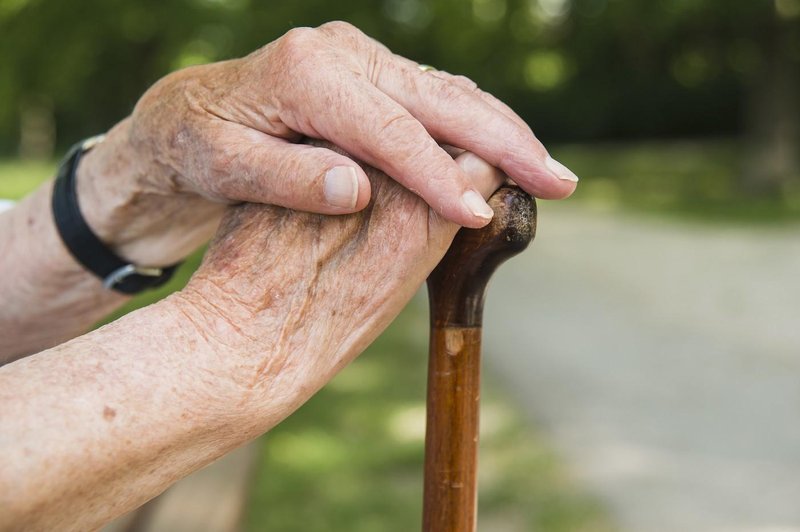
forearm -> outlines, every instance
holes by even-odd
[[[100,281],[76,262],[64,246],[55,228],[50,208],[52,182],[48,182],[13,208],[0,216],[0,300],[0,364],[54,345],[77,335],[106,314],[124,302],[127,298],[115,292],[104,289]]]
[[[91,530],[145,502],[177,480],[270,428],[297,406],[299,390],[308,390],[309,382],[298,383],[293,389],[276,381],[271,388],[272,399],[255,398],[241,387],[235,360],[217,355],[220,351],[204,341],[173,297],[131,314],[107,326],[62,345],[0,368],[0,509],[0,530]],[[310,365],[316,357],[304,357]]]
[[[3,304],[0,310],[0,364],[52,346],[83,333],[88,327],[127,300],[125,296],[102,287],[101,281],[78,264],[64,246],[54,224],[51,209],[52,182],[48,182],[10,211],[0,216],[0,296]],[[155,174],[152,165],[145,166],[129,144],[127,119],[111,130],[105,140],[82,158],[77,174],[77,193],[80,209],[90,227],[118,256],[142,266],[163,266],[177,262],[210,237],[224,207],[193,196],[181,197],[167,196],[150,182],[164,176]]]

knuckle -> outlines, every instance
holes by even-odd
[[[471,100],[474,96],[473,94],[458,84],[443,80],[440,80],[434,90],[434,93],[437,98],[443,101],[456,102],[467,100]]]
[[[463,75],[454,75],[454,81],[465,89],[472,92],[481,92],[476,82],[469,78]]]
[[[282,39],[288,42],[295,43],[305,43],[308,39],[313,37],[316,33],[315,29],[308,27],[294,27],[288,31],[283,35]]]
[[[319,29],[333,36],[341,35],[348,36],[357,35],[361,33],[356,27],[351,24],[344,21],[336,20],[338,21],[331,21],[319,26]]]
[[[332,21],[321,26],[317,29],[333,42],[339,46],[352,51],[362,52],[381,49],[377,46],[377,42],[369,37],[356,27],[346,22],[340,21]]]
[[[299,61],[305,58],[313,51],[317,39],[315,30],[307,27],[300,27],[291,29],[279,39],[278,46],[280,53],[289,60],[295,61]]]

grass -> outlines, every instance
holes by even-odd
[[[563,145],[553,149],[554,156],[565,163],[583,179],[571,201],[598,206],[609,209],[623,209],[649,215],[659,215],[706,222],[750,222],[769,223],[800,220],[800,184],[796,181],[787,185],[780,195],[756,197],[743,190],[739,183],[741,171],[743,147],[737,141],[725,140],[671,142],[643,142],[628,144],[600,143],[593,144]]]
[[[405,531],[419,529],[421,518],[427,343],[427,321],[420,302],[414,304],[362,355],[297,412],[262,439],[262,459],[254,481],[244,530],[304,531]],[[612,529],[602,507],[572,483],[542,436],[526,425],[493,381],[483,386],[479,512],[481,529],[509,531],[599,531]]]
[[[19,199],[34,189],[45,180],[54,175],[56,164],[55,162],[0,160],[0,198],[13,199]]]

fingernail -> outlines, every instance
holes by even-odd
[[[489,220],[493,217],[494,213],[490,206],[486,202],[478,193],[472,190],[469,190],[462,195],[462,202],[472,214],[478,217]]]
[[[356,204],[358,196],[358,176],[355,168],[348,166],[338,166],[332,168],[326,172],[324,183],[324,195],[327,202],[332,206],[347,209],[353,209]]]
[[[546,157],[545,162],[546,167],[559,179],[572,182],[578,182],[579,178],[574,173],[561,163],[549,156]]]

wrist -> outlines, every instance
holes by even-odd
[[[139,162],[124,140],[125,133],[128,128],[127,119],[111,129],[102,141],[82,156],[76,171],[77,195],[81,213],[92,230],[111,250],[123,258],[135,262],[138,257],[132,257],[129,243],[147,237],[146,227],[138,227],[136,211],[142,209],[136,205],[143,192],[141,184],[144,173]]]
[[[282,358],[287,354],[279,347],[280,341],[267,327],[261,327],[258,336],[248,335],[248,310],[229,301],[190,286],[157,303],[166,312],[174,317],[171,321],[196,352],[203,353],[199,361],[193,354],[192,371],[201,373],[204,379],[192,388],[208,399],[208,403],[221,417],[230,418],[240,431],[248,431],[248,439],[266,432],[295,411],[314,392],[313,357],[299,357],[290,363]],[[202,345],[201,350],[193,346]]]
[[[81,212],[89,226],[112,251],[124,259],[141,266],[163,266],[180,261],[211,236],[224,206],[213,204],[195,195],[170,189],[171,177],[136,151],[129,140],[130,119],[126,119],[110,130],[104,140],[83,156],[77,169],[77,191]]]
[[[217,375],[224,375],[228,393],[245,415],[257,422],[260,432],[268,430],[297,409],[325,384],[342,365],[326,343],[328,337],[322,327],[312,330],[286,317],[292,314],[291,304],[285,305],[274,300],[261,309],[242,302],[244,297],[213,280],[195,276],[185,288],[164,300],[181,314],[183,318],[214,354]]]

